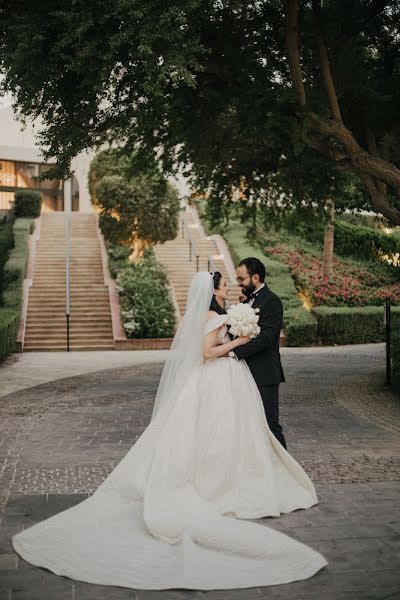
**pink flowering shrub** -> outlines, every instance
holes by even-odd
[[[369,271],[354,262],[334,257],[334,274],[330,283],[322,273],[322,257],[301,249],[295,249],[284,243],[279,243],[273,246],[268,246],[264,248],[266,255],[280,260],[288,266],[297,288],[302,290],[309,298],[313,306],[357,306],[382,305],[386,298],[390,298],[394,304],[400,305],[400,281],[397,283],[393,282],[394,277],[378,269]]]

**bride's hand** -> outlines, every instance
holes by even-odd
[[[251,338],[248,336],[241,336],[237,338],[236,338],[238,342],[238,345],[243,345],[249,342]]]

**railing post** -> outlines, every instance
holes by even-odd
[[[200,255],[196,254],[196,269],[198,273],[199,270],[199,256]]]
[[[387,298],[385,304],[385,310],[384,317],[385,329],[386,351],[386,382],[389,386],[391,383],[391,302],[389,298]]]
[[[67,222],[66,223],[66,312],[67,342],[67,351],[70,352],[70,212],[67,212],[66,215]]]
[[[192,244],[190,239],[189,244],[189,261],[192,261]]]

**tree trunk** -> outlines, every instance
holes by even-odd
[[[327,201],[327,205],[328,217],[329,221],[325,227],[324,238],[323,270],[323,276],[328,278],[328,281],[331,281],[333,274],[333,260],[334,238],[334,218],[335,212],[334,203],[331,199]]]
[[[138,238],[134,238],[132,252],[129,257],[129,261],[132,262],[136,262],[142,258],[143,256],[144,250],[150,246],[146,240],[142,240]]]
[[[331,160],[340,168],[347,169],[358,175],[363,182],[370,197],[371,208],[375,212],[380,213],[392,223],[400,226],[400,210],[388,200],[385,189],[386,185],[392,189],[396,197],[400,199],[400,169],[387,159],[376,155],[370,148],[370,152],[363,149],[357,141],[352,132],[343,124],[332,75],[328,54],[319,18],[320,0],[313,0],[316,38],[319,54],[321,74],[333,118],[325,118],[311,111],[306,112],[307,106],[301,63],[299,37],[299,14],[298,0],[286,0],[286,41],[288,62],[293,86],[297,93],[299,104],[302,109],[298,116],[304,120],[303,136],[306,143]]]
[[[288,62],[293,84],[298,94],[300,105],[303,106],[306,104],[306,98],[300,59],[298,21],[298,0],[288,0],[287,4],[286,27],[286,43],[288,54]]]

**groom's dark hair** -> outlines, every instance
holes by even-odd
[[[260,282],[264,282],[266,274],[266,270],[264,264],[258,259],[254,257],[249,257],[240,261],[239,266],[245,266],[249,275],[253,275],[258,274]]]

